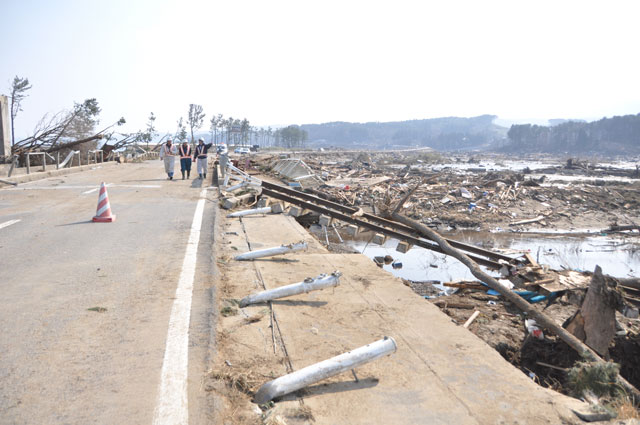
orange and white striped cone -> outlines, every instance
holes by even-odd
[[[93,217],[93,222],[112,222],[116,220],[116,216],[111,213],[110,205],[107,192],[106,186],[103,181],[101,184],[97,209],[96,216]]]

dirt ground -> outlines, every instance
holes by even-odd
[[[575,351],[553,335],[545,332],[542,340],[528,336],[524,322],[525,316],[510,303],[498,296],[487,295],[483,290],[462,289],[453,295],[430,299],[431,302],[438,302],[439,306],[455,323],[464,324],[474,311],[479,311],[480,315],[469,327],[470,331],[494,348],[507,360],[528,375],[533,372],[532,379],[544,386],[569,395],[565,372],[540,364],[540,362],[562,368],[570,368],[579,358]],[[621,365],[621,374],[636,387],[640,387],[640,342],[640,321],[636,319],[629,319],[617,313],[617,320],[624,328],[625,334],[617,335],[612,342],[610,348],[610,359]],[[537,310],[542,310],[558,323],[563,323],[577,311],[578,307],[563,297],[547,307],[546,302],[535,304]],[[464,308],[449,307],[450,304]]]

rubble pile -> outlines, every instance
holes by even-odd
[[[418,150],[413,152],[308,153],[291,158],[287,155],[275,155],[255,159],[250,165],[282,183],[284,192],[277,194],[263,180],[262,195],[275,196],[290,204],[289,213],[306,227],[320,227],[316,236],[331,249],[330,231],[334,230],[341,245],[344,241],[328,214],[343,222],[342,236],[355,237],[363,227],[372,233],[368,243],[385,244],[384,229],[370,225],[373,219],[393,229],[393,220],[412,227],[433,241],[441,239],[431,228],[443,231],[460,228],[488,231],[543,231],[557,232],[594,230],[600,233],[622,233],[631,238],[639,234],[640,181],[634,169],[595,165],[572,158],[562,165],[517,169],[500,166],[489,169],[476,158],[455,157],[453,161],[432,152]],[[617,279],[604,275],[598,266],[594,272],[549,269],[527,253],[516,259],[467,245],[457,248],[485,256],[484,263],[469,264],[455,253],[443,251],[463,262],[479,280],[461,282],[405,281],[416,293],[439,307],[457,323],[476,334],[540,384],[568,393],[572,393],[567,372],[580,358],[574,341],[596,352],[601,359],[611,359],[620,365],[620,374],[636,388],[640,387],[640,373],[636,372],[640,357],[640,278]],[[413,245],[432,248],[411,236],[412,231],[390,235],[399,239],[396,251],[406,254]],[[402,262],[389,255],[372,257],[379,267],[391,265],[395,269],[402,269]],[[493,270],[494,276],[472,271],[482,264]],[[332,205],[333,211],[323,210],[319,205]],[[621,175],[624,179],[608,178]]]
[[[300,182],[303,189],[333,201],[364,209],[378,215],[389,208],[415,186],[423,182],[404,206],[402,213],[435,228],[470,228],[480,230],[522,230],[526,228],[566,230],[585,229],[597,230],[633,223],[634,218],[639,218],[640,204],[640,180],[625,181],[594,179],[574,181],[570,179],[578,173],[584,176],[623,175],[633,178],[636,173],[632,170],[621,170],[610,166],[601,167],[570,159],[567,164],[537,169],[533,175],[529,169],[491,171],[483,167],[455,168],[455,164],[478,165],[474,157],[463,160],[459,157],[446,159],[434,153],[383,153],[382,152],[334,155],[306,154],[302,157],[318,178],[311,182]],[[547,174],[566,173],[567,182],[557,177],[550,181]],[[264,162],[268,163],[278,159],[270,156]]]

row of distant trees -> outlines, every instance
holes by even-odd
[[[159,145],[172,134],[166,134],[158,139],[159,134],[156,128],[156,115],[151,111],[144,129],[129,133],[119,132],[117,128],[126,122],[123,117],[98,132],[99,117],[101,109],[96,98],[87,99],[81,103],[74,103],[73,107],[52,115],[48,114],[41,119],[30,136],[20,140],[15,139],[15,119],[22,110],[22,103],[33,87],[28,79],[16,76],[12,82],[10,90],[10,113],[12,133],[12,152],[19,154],[34,150],[50,152],[71,148],[78,145],[84,151],[95,148],[99,139],[104,139],[103,149],[108,150],[118,149],[133,144]],[[296,125],[274,130],[270,127],[260,127],[252,126],[249,120],[223,116],[223,114],[213,114],[209,121],[210,141],[216,145],[222,143],[241,145],[249,145],[295,147],[302,147],[308,139],[308,133]],[[172,138],[178,142],[187,141],[195,142],[196,135],[204,125],[206,115],[201,104],[189,104],[186,121],[182,116],[177,121],[177,128]]]
[[[585,122],[569,121],[551,127],[527,124],[523,125],[513,125],[508,132],[509,143],[504,147],[505,150],[515,152],[588,153],[617,154],[633,154],[640,153],[640,114],[634,115],[616,116],[592,122]]]

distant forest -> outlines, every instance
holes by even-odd
[[[565,122],[551,127],[527,124],[523,125],[513,125],[508,132],[508,142],[503,149],[509,152],[529,152],[566,153],[572,154],[576,153],[587,154],[591,153],[615,155],[640,153],[640,114],[634,115],[617,116],[587,123],[574,121]]]
[[[497,117],[493,115],[483,115],[478,117],[466,118],[452,117],[394,122],[379,122],[359,123],[337,122],[303,125],[299,128],[307,131],[309,141],[311,146],[332,146],[385,148],[419,146],[429,147],[440,150],[466,149],[484,147],[494,142],[505,138],[507,129],[493,124]]]

